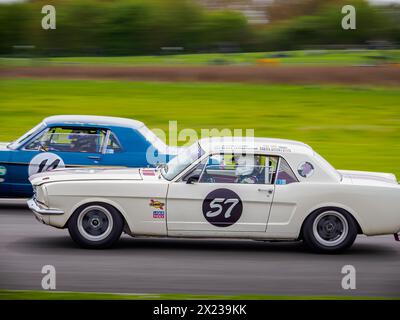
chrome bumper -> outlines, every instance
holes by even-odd
[[[64,214],[64,211],[58,209],[48,208],[38,203],[35,198],[32,198],[27,201],[27,202],[29,209],[33,211],[35,214],[44,215],[60,215]]]

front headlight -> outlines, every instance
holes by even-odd
[[[47,194],[46,189],[44,185],[40,185],[42,186],[34,186],[33,188],[34,192],[34,196],[37,201],[45,205],[47,205]]]
[[[36,199],[37,197],[37,186],[34,185],[32,186],[33,190],[33,198]]]

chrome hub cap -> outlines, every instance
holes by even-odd
[[[338,245],[344,241],[348,234],[349,229],[347,220],[341,213],[334,211],[328,211],[321,214],[314,220],[313,227],[313,234],[317,241],[323,245],[328,246],[334,246]]]
[[[105,208],[101,206],[90,206],[86,208],[79,214],[77,223],[78,225],[78,229],[82,236],[88,240],[93,241],[100,241],[106,238],[111,232],[113,225],[113,220],[110,212]]]

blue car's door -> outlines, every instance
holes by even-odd
[[[81,166],[99,166],[102,159],[102,146],[105,136],[106,130],[95,128],[54,127],[29,141],[23,146],[13,152],[11,158],[9,170],[12,178],[11,185],[11,195],[17,197],[29,197],[32,193],[32,189],[28,179],[30,175],[58,168]]]
[[[29,152],[27,151],[13,150],[8,168],[10,188],[9,192],[11,197],[19,197],[28,196],[32,192],[30,184],[28,180],[28,170],[30,162],[40,151],[33,151]]]
[[[22,150],[19,152],[13,154],[13,159],[10,164],[9,169],[9,176],[12,177],[11,186],[11,192],[12,196],[19,197],[30,196],[32,192],[32,188],[28,179],[30,175],[41,172],[43,172],[58,168],[80,166],[97,166],[102,156],[96,153],[71,153],[54,151],[52,152],[33,152]]]

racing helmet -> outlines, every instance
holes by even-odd
[[[253,174],[255,168],[259,163],[259,159],[257,156],[253,155],[240,155],[235,157],[235,161],[237,166],[235,172],[236,176],[245,176]]]

